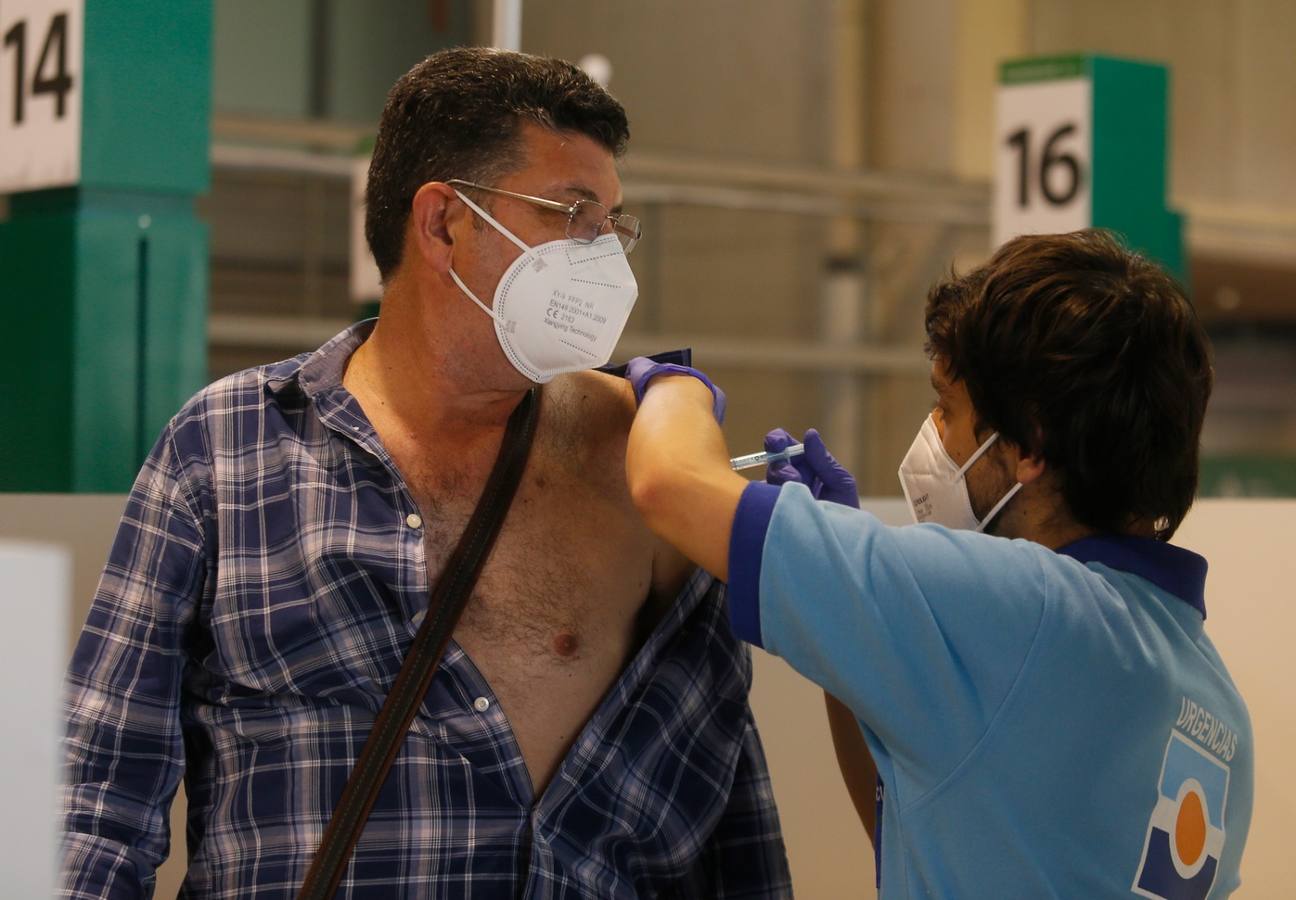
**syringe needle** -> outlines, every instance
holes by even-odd
[[[773,453],[763,452],[754,453],[736,457],[730,460],[731,469],[738,471],[784,461],[790,458],[804,453],[804,444],[793,444],[782,450]]]

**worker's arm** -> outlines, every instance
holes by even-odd
[[[855,715],[840,701],[825,691],[827,714],[836,756],[842,776],[853,804],[870,840],[876,847],[877,779],[877,768],[866,743]]]
[[[731,472],[706,383],[662,374],[639,396],[640,408],[630,434],[627,462],[631,496],[653,529],[727,583],[731,626],[740,637],[783,657],[798,671],[841,700],[869,728],[892,763],[900,759],[906,783],[893,785],[898,795],[928,790],[950,774],[976,745],[1023,669],[1023,662],[1038,633],[1046,595],[1042,563],[1050,552],[1039,545],[931,526],[889,528],[865,512],[823,499],[823,487],[841,476],[829,453],[807,433],[805,460],[815,477],[810,483],[752,484]]]
[[[632,499],[650,528],[697,564],[723,581],[727,579],[730,534],[739,499],[748,481],[730,470],[728,450],[717,420],[722,396],[700,378],[670,370],[645,377],[646,365],[636,369],[633,362],[629,377],[641,401],[626,447],[627,478]]]

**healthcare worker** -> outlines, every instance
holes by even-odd
[[[1207,338],[1182,290],[1158,268],[1099,231],[1014,238],[979,269],[936,285],[929,294],[925,322],[936,403],[900,466],[900,480],[918,526],[889,527],[859,508],[854,481],[811,430],[802,458],[771,467],[769,483],[751,483],[729,470],[727,448],[712,413],[720,392],[698,371],[635,360],[627,374],[640,401],[626,456],[631,494],[652,528],[726,583],[735,633],[781,657],[851,709],[885,788],[879,823],[881,897],[1221,898],[1235,890],[1252,809],[1253,741],[1246,706],[1204,629],[1206,560],[1168,542],[1195,498],[1201,426],[1213,379]],[[774,431],[766,447],[779,450],[792,439]]]

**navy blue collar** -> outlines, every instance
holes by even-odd
[[[1148,538],[1108,534],[1087,537],[1058,548],[1058,553],[1072,557],[1082,563],[1096,562],[1117,570],[1132,573],[1147,580],[1193,607],[1205,619],[1204,587],[1208,564],[1205,558],[1188,550]]]

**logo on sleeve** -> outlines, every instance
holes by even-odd
[[[1225,840],[1224,822],[1230,769],[1177,730],[1172,729],[1164,756],[1156,803],[1150,817],[1141,861],[1132,888],[1135,894],[1157,900],[1205,900],[1214,882]]]

